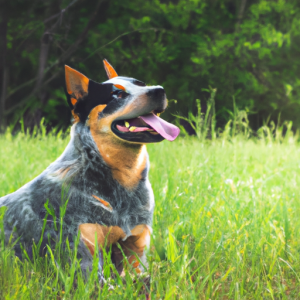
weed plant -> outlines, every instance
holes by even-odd
[[[190,121],[196,129],[197,137],[182,137],[172,143],[166,142],[147,146],[151,163],[150,178],[156,199],[151,244],[148,254],[149,264],[148,274],[152,276],[151,287],[151,299],[300,299],[300,205],[299,200],[300,172],[300,152],[297,135],[291,132],[291,122],[278,126],[267,124],[254,136],[241,112],[235,109],[232,119],[223,130],[214,130],[214,116],[207,114],[207,119],[200,114]],[[86,280],[81,273],[76,256],[76,246],[73,252],[68,247],[62,248],[60,242],[43,257],[36,255],[31,260],[25,257],[22,261],[15,257],[10,247],[5,247],[2,236],[0,254],[0,299],[143,299],[143,281],[128,271],[124,279],[110,276],[115,273],[108,254],[105,254],[105,276],[108,282],[101,288],[98,283],[96,255],[93,270]],[[0,196],[13,192],[39,174],[63,152],[69,138],[60,133],[47,134],[36,130],[33,135],[25,134],[24,130],[13,136],[8,129],[5,135],[0,136]],[[64,206],[59,217],[63,223]]]

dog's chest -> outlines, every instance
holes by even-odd
[[[121,185],[109,174],[103,170],[95,172],[87,172],[83,178],[73,183],[70,192],[70,198],[68,210],[71,215],[76,213],[76,219],[83,223],[94,223],[103,224],[109,226],[119,226],[125,231],[141,224],[145,224],[151,226],[154,207],[154,197],[151,185],[147,176],[148,170],[146,170],[143,177],[134,189],[129,190]]]
[[[148,224],[152,221],[152,217],[154,206],[154,198],[152,189],[149,180],[145,179],[139,183],[135,190],[128,190],[117,184],[109,186],[102,186],[99,190],[99,196],[93,194],[93,205],[98,206],[110,221],[114,220],[117,223],[122,223],[126,222],[131,224],[132,227],[141,224]]]

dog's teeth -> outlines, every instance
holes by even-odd
[[[125,121],[124,122],[126,127],[129,128],[130,126],[129,122]]]
[[[160,113],[155,114],[159,117],[161,113]]]
[[[129,131],[133,132],[137,127],[131,126],[129,129]]]

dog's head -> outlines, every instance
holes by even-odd
[[[140,144],[158,142],[167,139],[172,141],[179,135],[179,128],[163,120],[158,116],[167,108],[167,101],[165,91],[162,86],[148,86],[144,83],[133,78],[118,76],[116,72],[108,62],[104,59],[104,66],[109,80],[102,83],[98,83],[89,79],[85,76],[72,68],[65,66],[66,83],[68,102],[72,110],[75,122],[81,122],[91,127],[94,132],[108,134],[114,138],[127,142]]]

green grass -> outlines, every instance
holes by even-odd
[[[152,276],[151,289],[153,299],[300,299],[300,205],[299,198],[300,176],[300,148],[294,139],[281,143],[271,139],[268,143],[264,140],[258,141],[236,137],[229,142],[224,140],[200,141],[195,138],[181,138],[172,143],[166,141],[159,144],[148,146],[151,164],[150,178],[156,199],[151,246],[148,254],[149,262],[149,272]],[[79,271],[72,277],[77,266],[76,259],[58,268],[50,255],[45,258],[36,257],[34,261],[21,261],[14,257],[12,251],[2,249],[0,256],[0,299],[144,299],[139,293],[143,284],[138,282],[133,284],[134,276],[126,276],[127,285],[118,278],[109,282],[116,287],[110,291],[106,285],[102,290],[98,287],[96,272],[92,273],[86,283]],[[19,133],[15,138],[8,134],[0,137],[0,196],[14,191],[36,176],[61,154],[69,139],[49,135],[31,139]],[[109,275],[109,263],[105,272]]]

